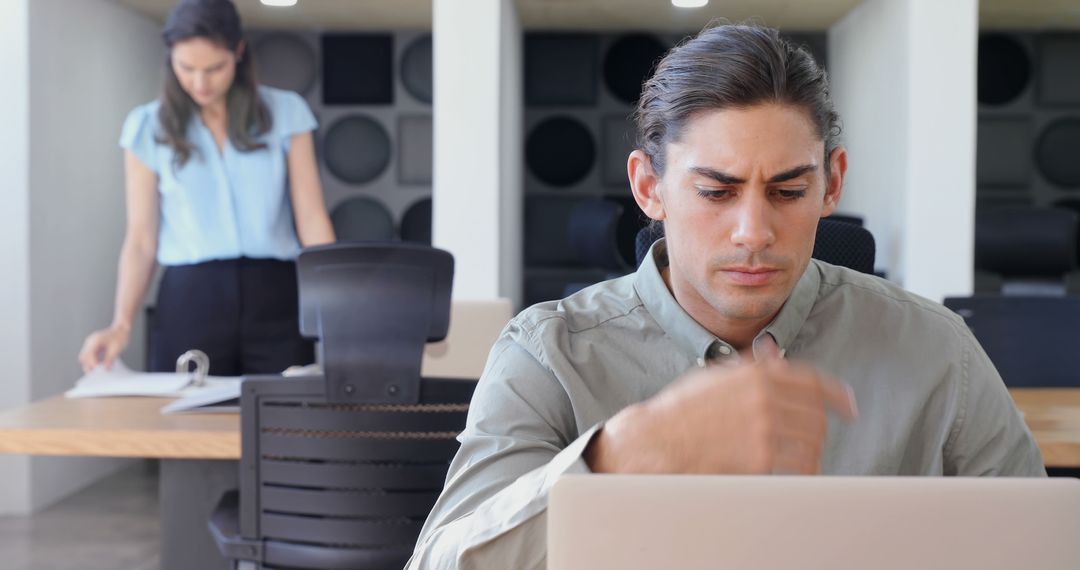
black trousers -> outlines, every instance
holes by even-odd
[[[210,358],[210,374],[228,376],[281,372],[290,365],[314,363],[314,345],[299,336],[297,279],[295,263],[277,260],[241,258],[167,267],[160,283],[157,302],[149,332],[149,370],[173,372],[178,357],[189,349],[202,349]]]

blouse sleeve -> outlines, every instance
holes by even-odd
[[[274,120],[277,124],[280,135],[283,139],[283,145],[287,154],[290,149],[292,135],[314,131],[318,126],[316,119],[305,100],[297,93],[286,91],[282,92],[281,103],[278,107]]]
[[[155,138],[153,125],[156,117],[152,110],[147,106],[140,106],[131,111],[128,115],[123,125],[119,142],[121,147],[132,152],[137,158],[153,171],[157,172],[157,145]]]

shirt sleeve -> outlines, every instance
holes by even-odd
[[[461,446],[449,470],[447,482],[422,531],[407,569],[544,568],[546,561],[546,510],[549,490],[563,473],[589,473],[581,454],[600,426],[578,435],[568,396],[549,369],[543,366],[530,351],[505,335],[493,346],[492,355],[475,391],[465,429],[459,437]]]
[[[147,105],[143,105],[132,110],[128,115],[123,125],[119,142],[121,148],[131,151],[142,163],[153,171],[157,172],[157,143],[155,139],[155,132],[154,125],[157,119],[152,107]]]
[[[287,154],[290,150],[292,135],[313,131],[317,129],[318,124],[314,115],[307,103],[299,94],[289,91],[280,91],[280,104],[276,110],[276,114],[273,119],[283,141],[283,146]]]
[[[944,467],[946,475],[971,476],[1047,476],[1040,450],[996,369],[975,338],[965,329],[966,340],[962,358],[961,403],[950,437],[944,448]]]

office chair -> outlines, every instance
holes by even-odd
[[[602,270],[604,274],[601,280],[614,278],[626,274],[629,270],[620,253],[617,241],[618,224],[623,213],[623,206],[615,201],[603,199],[583,201],[574,207],[570,214],[567,230],[569,244],[573,249],[579,263],[584,267]],[[570,282],[564,287],[563,296],[568,296],[599,281]]]
[[[617,227],[623,212],[623,205],[610,200],[599,199],[581,202],[571,212],[568,225],[568,242],[574,249],[580,263],[587,267],[594,267],[621,274],[629,269],[621,257],[617,242]]]
[[[819,221],[812,257],[831,264],[847,267],[868,274],[873,274],[876,250],[875,242],[872,234],[864,228],[848,221],[841,221],[824,218]],[[637,261],[639,265],[655,241],[663,236],[663,226],[658,223],[653,223],[639,231],[636,241],[636,248]]]
[[[1005,206],[978,211],[975,222],[975,269],[999,275],[1002,281],[1000,292],[1004,295],[1030,296],[1035,295],[1063,296],[1067,293],[1066,275],[1076,268],[1077,256],[1078,212],[1062,208],[1041,208],[1022,206]]]
[[[663,224],[657,221],[653,221],[637,232],[635,239],[635,256],[637,267],[641,264],[651,247],[653,243],[664,236],[664,231]]]
[[[1077,332],[1080,328],[1080,297],[984,295],[976,295],[971,297],[953,297],[944,299],[944,305],[959,314],[964,319],[1008,386],[1013,387],[1080,387],[1080,376],[1076,364]]]
[[[839,222],[843,222],[853,224],[859,226],[864,226],[864,222],[863,217],[857,215],[836,213],[828,215],[826,219]]]
[[[249,378],[242,383],[242,449],[240,491],[224,496],[209,523],[221,551],[241,568],[339,569],[400,568],[408,561],[423,523],[441,492],[450,462],[459,447],[455,437],[463,429],[475,382],[419,376],[424,343],[443,339],[448,331],[453,258],[443,251],[419,245],[403,244],[338,244],[305,249],[298,258],[302,335],[322,339],[323,376],[296,378]]]

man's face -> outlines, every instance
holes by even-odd
[[[780,104],[763,104],[754,107],[703,112],[689,120],[679,141],[668,145],[665,173],[655,183],[654,200],[638,201],[652,218],[664,220],[670,264],[668,282],[680,303],[704,325],[768,323],[782,306],[806,268],[812,252],[819,218],[832,212],[839,197],[846,157],[842,148],[832,152],[830,176],[825,174],[824,142],[820,139],[804,109]],[[635,176],[631,157],[631,177]]]

